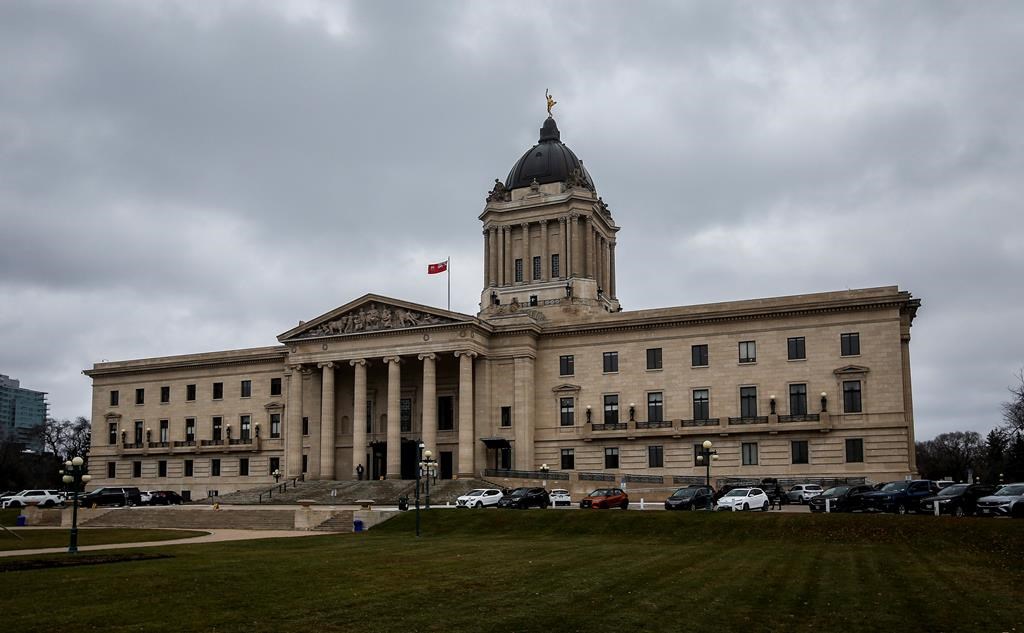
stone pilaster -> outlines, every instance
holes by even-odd
[[[503,285],[508,286],[513,285],[514,275],[514,261],[512,250],[511,229],[510,225],[502,225],[503,239]]]
[[[387,399],[387,427],[386,431],[387,445],[386,478],[391,479],[399,479],[401,475],[401,445],[400,422],[400,404],[401,384],[400,357],[396,356],[384,357],[388,370]]]
[[[484,264],[483,269],[483,285],[485,288],[490,286],[490,253],[489,230],[485,228],[482,232],[483,238],[483,260]]]
[[[541,281],[546,281],[550,279],[550,261],[547,229],[548,221],[544,219],[540,221],[540,235],[541,247],[540,251],[541,263]]]
[[[584,230],[586,248],[585,259],[584,276],[591,278],[596,278],[596,265],[594,244],[595,240],[595,234],[592,216],[589,215],[585,217]]]
[[[417,356],[423,362],[422,415],[422,439],[425,450],[429,450],[438,455],[436,444],[437,426],[436,368],[436,355],[431,352]]]
[[[335,364],[331,362],[318,363],[318,367],[322,370],[321,419],[320,450],[320,467],[319,478],[324,479],[334,479],[336,432],[335,399]]]
[[[560,263],[559,278],[564,278],[568,277],[567,273],[568,259],[568,244],[567,233],[568,223],[566,217],[559,217],[560,231]]]
[[[524,283],[530,283],[532,280],[532,261],[530,239],[530,227],[529,223],[521,223],[521,231],[523,243],[523,279]]]
[[[474,424],[473,395],[473,359],[478,355],[471,351],[459,351],[454,353],[459,360],[459,400],[458,404],[459,416],[458,446],[459,450],[458,473],[460,477],[470,477],[475,476],[474,449],[474,437],[475,433]]]
[[[616,290],[615,261],[615,249],[616,241],[614,240],[610,240],[609,249],[609,262],[610,266],[609,283],[610,287],[609,294],[612,298],[617,298]]]
[[[354,480],[358,478],[357,467],[362,464],[364,471],[363,476],[368,479],[370,475],[370,464],[366,463],[367,434],[366,429],[367,422],[366,417],[367,383],[367,361],[363,359],[350,360],[350,365],[354,367],[353,412],[353,437],[352,476]]]
[[[535,414],[535,400],[534,396],[535,384],[535,362],[533,358],[528,356],[514,358],[514,434],[515,438],[514,457],[514,465],[516,469],[525,470],[535,470],[537,466],[533,461]]]
[[[580,233],[579,218],[580,216],[577,212],[570,215],[570,234],[572,246],[571,247],[571,256],[572,262],[571,275],[583,276],[583,263],[584,249]]]
[[[288,395],[286,403],[286,448],[285,471],[286,477],[291,478],[301,476],[302,444],[302,365],[292,365],[285,374],[288,379]]]

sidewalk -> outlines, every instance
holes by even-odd
[[[285,538],[307,536],[319,536],[330,534],[330,532],[304,531],[245,530],[225,529],[211,529],[207,535],[195,537],[170,540],[84,546],[78,548],[80,552],[116,549],[123,549],[185,544],[191,544],[276,538]],[[0,551],[0,557],[22,556],[29,555],[59,553],[66,553],[68,547]],[[21,528],[26,529],[37,530],[46,528]]]

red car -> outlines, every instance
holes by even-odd
[[[585,508],[606,509],[618,507],[624,510],[628,509],[629,503],[628,495],[622,489],[616,488],[610,489],[598,489],[592,492],[580,502],[580,508]]]

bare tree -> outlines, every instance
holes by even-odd
[[[1011,394],[1011,399],[1002,404],[1003,416],[1006,430],[1020,437],[1024,435],[1024,367],[1016,373],[1017,384],[1008,388]]]
[[[36,428],[36,432],[43,442],[45,452],[53,454],[61,462],[69,460],[76,456],[87,457],[91,441],[91,427],[90,420],[82,415],[73,420],[64,420],[48,419]]]

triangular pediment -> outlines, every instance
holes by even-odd
[[[282,334],[277,339],[282,342],[290,340],[341,336],[450,325],[462,323],[478,323],[477,318],[467,315],[373,294],[368,294],[356,300],[317,317],[307,322],[301,322],[297,327]]]
[[[566,383],[557,386],[552,389],[553,392],[558,393],[578,392],[581,388],[580,386]]]
[[[869,368],[864,366],[852,365],[848,365],[834,370],[834,374],[838,375],[853,374],[863,374],[869,372]]]

